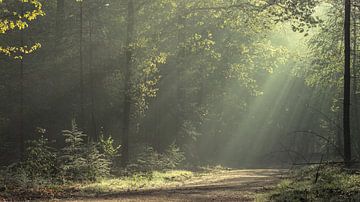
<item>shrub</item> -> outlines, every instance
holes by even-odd
[[[61,168],[63,180],[74,181],[79,181],[86,180],[86,175],[85,171],[87,166],[87,162],[84,156],[85,149],[84,138],[86,136],[82,131],[78,130],[75,120],[72,121],[72,126],[71,130],[64,130],[63,135],[65,139],[66,146],[62,150],[62,154],[60,158],[61,164]]]
[[[105,138],[103,133],[100,134],[99,144],[101,152],[103,153],[108,160],[112,161],[116,158],[120,156],[119,153],[119,152],[121,145],[115,145],[112,136]]]
[[[38,133],[40,134],[40,138],[36,140],[29,141],[29,145],[26,150],[26,159],[23,163],[22,166],[25,170],[28,176],[32,179],[44,178],[45,179],[51,180],[56,177],[58,173],[57,162],[57,153],[55,149],[49,146],[49,142],[47,138],[44,137],[45,129],[38,128]]]
[[[131,171],[135,172],[139,171],[142,172],[146,172],[155,170],[159,170],[174,169],[185,159],[184,154],[175,144],[171,144],[168,148],[164,153],[159,153],[150,146],[146,145],[138,148],[134,157],[131,162],[127,168]]]
[[[85,152],[86,156],[86,165],[87,165],[84,172],[85,172],[87,176],[86,177],[87,180],[95,180],[98,178],[108,176],[110,173],[110,167],[111,163],[110,160],[106,159],[104,154],[101,154],[94,143],[90,143],[87,147]]]
[[[110,168],[110,161],[106,159],[104,154],[101,154],[97,148],[95,143],[84,144],[84,139],[87,135],[78,129],[75,121],[72,121],[72,126],[71,130],[64,130],[63,133],[65,140],[66,146],[62,149],[61,164],[62,176],[63,180],[68,181],[82,181],[95,180],[96,178],[103,177],[109,174]]]
[[[185,155],[176,144],[174,144],[174,143],[170,145],[162,156],[162,161],[165,169],[174,169],[178,167],[185,159]]]

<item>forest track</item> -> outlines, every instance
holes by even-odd
[[[181,186],[137,191],[121,192],[109,195],[99,196],[95,198],[85,198],[69,200],[65,200],[74,202],[79,201],[102,201],[106,202],[123,201],[127,202],[148,201],[210,201],[254,201],[256,194],[264,192],[276,184],[287,174],[287,170],[263,169],[253,169],[249,170],[232,170],[220,171],[215,174],[198,178],[185,183]]]

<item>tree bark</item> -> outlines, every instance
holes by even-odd
[[[20,160],[23,160],[24,158],[25,145],[24,130],[24,55],[25,54],[21,53],[20,66],[20,104],[19,123],[19,144]],[[24,35],[22,31],[21,36],[21,47],[25,46],[24,45]]]
[[[344,0],[345,8],[344,31],[345,56],[344,71],[344,92],[343,115],[343,124],[344,146],[344,159],[346,166],[350,166],[351,158],[351,137],[350,132],[351,134],[350,125],[350,95],[351,91],[350,87],[351,83],[351,72],[350,68],[351,62],[351,25],[351,4],[350,0]]]
[[[20,91],[19,106],[20,104],[19,114],[19,132],[18,136],[19,152],[20,159],[21,161],[24,160],[25,145],[24,128],[24,55],[26,54],[22,53],[21,52],[20,65],[20,76],[19,81]],[[21,31],[20,36],[20,47],[24,47],[24,33],[25,32]],[[22,2],[21,9],[21,14],[23,17],[24,11],[24,6]]]
[[[91,109],[91,130],[92,136],[96,142],[98,139],[97,125],[96,116],[95,95],[95,72],[93,62],[93,50],[94,46],[93,45],[93,19],[91,15],[89,18],[89,60],[90,80],[90,85]]]
[[[65,16],[65,0],[57,0],[57,4],[56,21],[56,40],[60,41],[63,36],[63,27]]]
[[[84,78],[83,51],[83,3],[84,2],[80,1],[80,10],[79,14],[80,20],[79,41],[79,59],[80,67],[79,71],[80,75],[79,74],[80,80],[80,87],[79,91],[80,95],[80,109],[79,122],[80,128],[84,129],[85,124],[84,115],[84,98],[85,100],[84,91]]]

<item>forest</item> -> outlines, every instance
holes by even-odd
[[[360,0],[0,0],[0,201],[256,201],[358,201],[360,197]]]

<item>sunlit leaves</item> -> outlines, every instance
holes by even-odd
[[[37,0],[22,0],[18,2],[17,8],[18,7],[22,8],[20,10],[10,11],[7,9],[5,9],[1,12],[6,16],[0,19],[0,34],[4,34],[11,30],[15,30],[16,29],[21,30],[25,29],[29,26],[28,22],[35,20],[40,16],[46,15],[42,9],[42,4]],[[0,53],[9,56],[13,57],[16,59],[22,59],[24,54],[29,54],[40,48],[42,46],[38,43],[33,44],[35,45],[29,46],[24,46],[20,47],[16,46],[5,46],[2,44],[0,44]],[[29,10],[21,10],[26,6],[30,6],[32,8]],[[0,4],[6,3],[8,2],[13,3],[13,2],[2,0]]]
[[[293,31],[296,31],[301,33],[308,32],[311,28],[315,27],[323,21],[314,15],[316,7],[322,2],[318,0],[306,0],[302,1],[294,0],[280,0],[273,6],[269,8],[269,11],[274,18],[275,22],[284,22],[288,21],[292,23],[292,27]]]
[[[41,44],[39,43],[37,43],[32,46],[26,46],[20,47],[8,46],[4,47],[0,46],[0,53],[1,53],[5,55],[14,57],[16,59],[23,59],[23,55],[29,54],[32,53],[38,49],[41,48]]]
[[[236,63],[231,64],[229,73],[228,78],[235,78],[241,81],[246,88],[250,90],[253,95],[260,95],[262,94],[260,90],[257,85],[256,76],[261,71],[272,74],[276,68],[280,65],[284,64],[287,60],[287,53],[285,49],[280,47],[276,48],[268,41],[264,41],[253,44],[251,47],[241,46],[240,49],[241,53],[240,60]]]
[[[6,17],[2,18],[0,18],[0,34],[3,34],[10,30],[17,29],[22,30],[28,27],[28,22],[36,19],[40,16],[44,16],[45,14],[42,9],[42,4],[37,0],[21,0],[20,4],[27,4],[31,5],[33,9],[32,10],[22,11],[14,11],[12,12],[7,10],[3,11]],[[0,2],[0,3],[4,3],[4,1]]]

